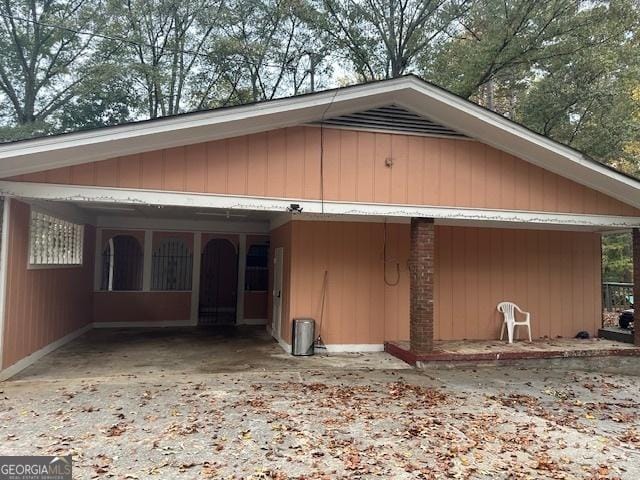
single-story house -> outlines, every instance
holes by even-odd
[[[329,351],[376,351],[387,341],[408,340],[414,353],[430,352],[434,340],[497,339],[502,322],[495,305],[504,300],[514,301],[532,313],[533,337],[574,337],[580,330],[595,335],[601,324],[601,233],[609,231],[634,231],[635,296],[640,299],[640,181],[597,162],[572,149],[413,76],[398,78],[251,104],[178,115],[0,145],[0,194],[3,198],[0,274],[1,369],[5,378],[70,339],[93,327],[263,324],[285,349],[290,350],[292,318],[315,318],[318,333]]]

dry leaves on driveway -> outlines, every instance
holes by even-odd
[[[4,384],[0,412],[3,454],[73,454],[77,478],[160,478],[183,479],[210,478],[280,479],[390,478],[405,479],[478,478],[640,479],[640,422],[636,407],[640,386],[635,377],[503,367],[487,369],[457,369],[425,373],[420,371],[344,370],[243,373],[190,376],[173,375],[142,378],[81,381],[66,386],[43,382]]]

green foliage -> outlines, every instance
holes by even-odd
[[[478,94],[481,87],[491,80],[506,82],[513,78],[516,82],[525,82],[533,74],[532,69],[540,59],[565,53],[558,40],[573,34],[577,9],[575,0],[556,0],[541,2],[526,0],[511,0],[507,2],[492,0],[481,0],[474,3],[468,14],[461,21],[462,26],[456,33],[433,57],[424,58],[423,73],[437,83],[467,98]]]
[[[122,48],[121,65],[139,100],[140,114],[149,118],[180,113],[194,107],[196,90],[192,86],[199,71],[207,74],[200,79],[204,82],[219,75],[221,66],[212,41],[220,26],[222,1],[218,0],[108,0],[107,11],[110,19],[105,31],[112,38],[105,42]],[[124,38],[126,42],[113,40]]]
[[[536,77],[518,106],[518,118],[521,122],[538,131],[604,162],[615,164],[617,160],[630,156],[625,151],[629,142],[637,138],[640,131],[640,103],[632,99],[634,89],[638,88],[640,76],[640,64],[637,57],[637,40],[631,35],[637,26],[638,16],[625,2],[612,3],[608,8],[602,6],[578,15],[585,18],[584,22],[591,25],[588,39],[572,36],[564,41],[563,49],[574,52],[569,61],[563,57],[552,57],[538,63]],[[593,46],[588,49],[583,47],[586,42],[593,42]]]
[[[34,138],[48,135],[54,132],[50,124],[42,122],[33,122],[22,125],[8,125],[0,126],[0,143],[9,142],[31,138]]]
[[[592,157],[637,176],[640,172],[640,145],[637,141],[640,133],[640,102],[635,100],[640,84],[640,65],[638,28],[640,20],[640,5],[634,0],[577,2],[568,0],[555,0],[547,2],[479,0],[460,21],[461,27],[433,56],[422,58],[421,71],[426,77],[447,88],[499,112],[532,129],[582,151]]]
[[[79,94],[62,109],[53,116],[61,131],[72,131],[80,128],[84,129],[124,123],[133,119],[132,113],[138,109],[139,99],[135,93],[131,79],[121,74],[116,66],[105,64],[100,71],[96,70],[90,81],[85,82],[80,86]]]
[[[603,235],[602,240],[603,266],[603,281],[616,282],[633,282],[632,250],[631,239],[631,234],[613,234]]]
[[[428,56],[436,51],[438,44],[446,39],[454,27],[454,23],[466,13],[473,2],[469,0],[372,0],[361,1],[340,0],[316,0],[315,5],[315,15],[310,19],[316,28],[326,35],[326,41],[336,53],[352,66],[360,80],[396,77],[415,69],[418,58]]]
[[[317,78],[325,69],[319,65],[326,54],[324,45],[309,27],[305,20],[311,17],[310,6],[303,1],[297,0],[234,0],[225,4],[221,12],[226,21],[222,27],[223,36],[219,44],[229,64],[236,103],[240,103],[271,99],[286,93],[293,94],[302,92],[304,82],[311,81],[312,76],[316,86],[321,80]]]
[[[53,113],[59,110],[77,95],[77,90],[90,74],[91,49],[94,42],[94,36],[76,34],[77,29],[97,30],[100,21],[99,4],[93,4],[86,0],[48,0],[44,1],[2,0],[0,6],[0,91],[12,108],[10,112],[3,111],[5,117],[19,125],[45,123]]]

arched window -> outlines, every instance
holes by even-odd
[[[103,251],[102,262],[103,267],[102,272],[102,290],[113,291],[134,291],[142,289],[143,264],[143,251],[141,246],[137,239],[130,235],[117,235],[109,239]]]
[[[193,255],[182,239],[176,238],[164,238],[154,251],[152,258],[152,273],[151,290],[191,290],[192,282]]]

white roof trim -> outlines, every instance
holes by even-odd
[[[414,205],[344,202],[337,201],[303,200],[288,198],[257,197],[133,189],[78,186],[7,181],[0,181],[0,194],[12,197],[31,198],[54,201],[93,202],[138,205],[154,205],[281,212],[286,213],[289,206],[293,203],[299,204],[305,214],[395,217],[428,217],[450,221],[496,222],[521,223],[544,225],[562,225],[627,229],[640,227],[640,217],[522,211]]]
[[[538,166],[611,196],[640,209],[640,182],[591,161],[579,152],[533,132],[503,117],[412,76],[249,105],[165,118],[161,119],[0,145],[0,178],[90,162],[125,155],[254,133],[313,122],[326,118],[394,103],[501,150],[508,152]]]

